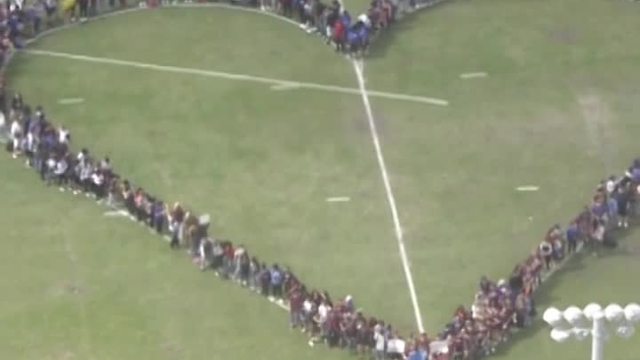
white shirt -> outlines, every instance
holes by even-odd
[[[30,132],[28,132],[26,138],[26,146],[29,151],[34,151],[35,149],[35,140],[33,134]]]
[[[405,350],[406,342],[400,339],[393,339],[388,341],[388,350],[387,352],[391,354],[403,354]]]
[[[245,253],[245,249],[241,247],[238,247],[234,252],[234,259],[238,259]]]
[[[83,181],[89,178],[90,177],[93,170],[91,165],[87,164],[83,165],[82,165],[80,169],[80,179]]]
[[[376,332],[374,335],[375,346],[375,350],[380,351],[384,351],[385,349],[385,344],[386,340],[384,335],[380,332]]]
[[[303,306],[303,311],[307,313],[309,313],[312,311],[313,307],[313,303],[309,300],[308,299],[304,301]]]
[[[199,254],[201,258],[205,258],[205,241],[207,240],[202,240],[199,247]]]
[[[58,135],[59,135],[59,143],[63,144],[67,143],[67,138],[69,134],[69,131],[64,128],[60,128]]]
[[[323,303],[321,303],[318,308],[318,314],[320,318],[321,323],[322,322],[326,321],[328,314],[331,308],[327,304]]]
[[[61,175],[65,173],[67,169],[67,165],[66,161],[62,160],[56,163],[55,173],[58,175]]]
[[[365,26],[369,27],[371,26],[371,22],[369,18],[366,14],[361,14],[358,18],[358,20],[362,22]]]
[[[103,181],[103,177],[99,174],[98,173],[94,173],[92,176],[92,179],[95,185],[102,185]]]
[[[10,130],[10,134],[12,139],[14,139],[18,134],[22,132],[22,128],[20,124],[17,120],[14,120],[11,125]]]
[[[607,193],[612,194],[615,189],[615,182],[612,180],[608,180],[606,184],[606,189]]]

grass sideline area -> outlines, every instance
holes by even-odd
[[[71,71],[69,72],[76,72],[79,67],[78,65],[74,65],[72,66],[76,69]],[[70,126],[70,128],[74,129],[74,134],[76,134],[77,133],[75,129],[75,128]],[[592,180],[588,179],[587,180],[587,181],[592,182]],[[106,74],[103,78],[103,79],[107,77]],[[477,280],[478,279],[474,279],[473,281]],[[92,70],[87,70],[90,71],[94,71]],[[111,70],[106,70],[109,71]],[[511,264],[510,262],[509,265]],[[92,135],[91,137],[93,137]],[[62,119],[62,116],[61,117]],[[87,134],[88,136],[88,133]]]

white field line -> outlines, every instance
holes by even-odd
[[[464,79],[483,78],[488,76],[489,75],[485,72],[474,72],[470,73],[466,73],[460,74],[460,78],[463,79]]]
[[[338,197],[330,197],[326,198],[326,201],[329,202],[348,202],[350,201],[350,197],[344,196],[340,196]]]
[[[281,84],[273,85],[269,88],[272,90],[277,91],[281,91],[298,89],[300,88],[298,84],[291,83],[289,84]]]
[[[355,95],[360,95],[359,89],[324,84],[301,82],[241,74],[217,71],[147,63],[132,61],[59,52],[43,50],[28,50],[20,50],[28,54],[61,58],[80,61],[130,67],[156,71],[178,73],[249,82],[261,83],[273,86],[288,87],[296,87],[322,91]],[[369,91],[369,96],[422,103],[443,106],[447,106],[448,102],[445,100],[426,97],[379,91]]]
[[[383,155],[376,125],[373,115],[369,99],[369,94],[365,86],[365,82],[363,74],[363,64],[359,65],[357,61],[353,60],[352,62],[356,75],[360,92],[365,110],[375,151],[387,198],[393,222],[401,260],[405,275],[414,312],[417,327],[420,333],[424,333],[424,328],[414,283],[404,243],[403,232],[398,213],[395,197],[392,190],[386,165]]]
[[[71,105],[80,104],[84,102],[86,100],[83,98],[63,98],[58,100],[58,104],[65,105]]]
[[[514,190],[524,192],[530,191],[528,192],[534,191],[538,191],[539,189],[539,187],[534,185],[522,185],[524,186],[519,186]]]

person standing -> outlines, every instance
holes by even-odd
[[[629,224],[628,223],[629,198],[630,200],[629,191],[628,186],[620,186],[615,194],[615,198],[617,203],[618,217],[618,226],[620,227],[627,228]]]
[[[385,360],[386,356],[387,339],[385,335],[384,327],[379,324],[374,328],[374,335],[375,351],[374,349],[375,360]]]
[[[302,325],[302,305],[304,301],[303,294],[299,286],[295,285],[289,292],[289,296],[290,321],[290,325],[292,329],[298,327]]]
[[[270,272],[271,289],[271,293],[274,298],[278,299],[282,299],[283,278],[283,274],[278,265],[274,264]]]

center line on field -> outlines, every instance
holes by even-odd
[[[250,75],[192,68],[147,63],[102,57],[98,57],[61,52],[42,50],[35,50],[27,49],[20,51],[27,54],[62,58],[80,61],[130,67],[157,71],[187,74],[241,81],[261,83],[270,85],[276,90],[300,88],[355,95],[360,95],[360,89],[332,85],[306,82],[301,82],[271,78]],[[367,96],[429,104],[441,106],[447,106],[449,101],[428,97],[381,91],[369,91]]]
[[[394,226],[396,238],[398,243],[399,252],[407,283],[414,312],[417,327],[420,333],[424,333],[424,328],[412,274],[410,268],[409,261],[406,252],[404,241],[403,232],[399,217],[395,198],[390,183],[389,177],[380,142],[376,124],[373,115],[369,99],[370,94],[365,87],[365,82],[363,74],[363,63],[353,60],[352,62],[356,75],[369,126],[372,139],[389,206]]]

